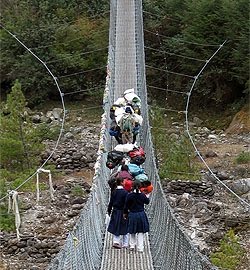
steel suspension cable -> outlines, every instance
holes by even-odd
[[[146,29],[144,29],[144,31],[155,35],[158,35],[165,38],[166,39],[174,39],[182,43],[185,43],[199,46],[210,47],[217,47],[220,45],[218,44],[207,44],[201,43],[191,42],[184,40],[180,38],[175,37],[171,37],[160,34],[158,32],[154,32]]]
[[[58,62],[62,61],[66,59],[73,58],[76,56],[80,56],[90,54],[98,51],[102,51],[107,49],[109,47],[107,46],[105,47],[93,50],[87,51],[88,52],[84,52],[77,54],[72,54],[68,56],[63,57],[60,59],[48,61],[46,61],[46,64],[49,64]]]
[[[199,72],[194,78],[194,80],[190,90],[188,94],[188,96],[186,104],[185,115],[186,131],[191,142],[195,150],[195,151],[201,160],[215,179],[222,185],[231,193],[236,197],[238,198],[241,203],[249,208],[250,208],[250,204],[246,201],[243,199],[231,189],[222,181],[218,178],[210,168],[206,162],[203,158],[196,146],[193,139],[191,134],[190,133],[189,129],[188,112],[190,100],[191,95],[197,80],[208,64],[212,59],[221,49],[227,41],[224,41],[219,47],[213,54],[206,62]]]
[[[156,70],[161,71],[172,74],[181,76],[190,78],[195,79],[195,76],[189,75],[182,73],[175,72],[167,70],[166,70],[159,68],[149,65],[145,65],[146,68],[150,68]]]
[[[178,54],[165,51],[156,49],[148,46],[144,46],[144,48],[154,51],[170,55],[171,56],[176,56],[181,58],[190,59],[188,60],[193,60],[201,62],[206,62],[206,60],[204,60],[196,58],[190,57],[183,55]],[[157,36],[159,36],[158,33]]]
[[[95,71],[96,70],[100,70],[106,68],[106,66],[100,66],[102,67],[91,68],[93,69],[84,70],[82,71],[69,74],[66,75],[58,76],[57,79],[65,78],[68,77],[75,76],[89,72]]]

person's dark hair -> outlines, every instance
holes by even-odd
[[[149,180],[147,181],[145,181],[141,183],[141,187],[148,187],[151,183]]]
[[[114,176],[112,177],[108,180],[108,184],[111,190],[112,193],[116,188],[116,178]]]
[[[116,179],[116,186],[121,185],[124,179],[119,177]]]
[[[121,171],[128,171],[129,169],[127,165],[123,164],[121,167]]]
[[[139,181],[134,181],[133,184],[133,189],[136,190],[136,193],[140,193],[139,192],[141,186],[141,182]]]
[[[125,108],[125,112],[128,113],[132,114],[132,111],[130,106],[128,106]]]

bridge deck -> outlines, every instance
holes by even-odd
[[[137,79],[136,62],[135,26],[135,0],[118,0],[116,10],[117,10],[116,17],[116,32],[115,64],[115,99],[121,96],[126,89],[132,88],[136,88]],[[103,255],[102,259],[101,270],[134,270],[132,269],[141,270],[149,270],[153,269],[152,259],[149,245],[148,236],[145,237],[144,246],[144,252],[140,253],[136,251],[131,251],[128,249],[114,249],[112,246],[112,235],[107,232],[105,236],[105,241]]]
[[[134,0],[118,0],[117,3],[116,29],[116,39],[115,62],[115,98],[120,97],[123,92],[127,89],[132,88],[136,88],[137,77],[136,66],[136,56],[135,33],[135,9]]]
[[[101,267],[101,270],[135,270],[133,269],[140,270],[149,270],[154,269],[153,267],[148,238],[146,234],[144,241],[144,252],[142,253],[135,251],[131,251],[128,249],[114,249],[112,246],[112,236],[111,234],[107,232],[105,236],[105,240],[104,249]]]

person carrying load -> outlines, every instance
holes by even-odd
[[[119,144],[135,143],[136,139],[136,136],[139,132],[140,127],[142,124],[143,119],[140,113],[141,101],[139,97],[134,93],[134,88],[128,89],[124,92],[123,97],[118,98],[115,102],[110,109],[110,117],[112,121],[110,126],[109,133],[112,136],[114,136]]]
[[[132,143],[133,143],[133,132],[136,124],[134,115],[133,114],[133,109],[129,106],[128,105],[125,109],[125,111],[122,115],[118,123],[118,125],[120,128],[121,135],[122,141],[123,144]]]
[[[125,101],[126,105],[130,105],[133,109],[135,113],[140,115],[141,104],[141,100],[138,95],[135,94],[134,89],[135,88],[130,88],[132,89],[126,89],[128,90],[124,91],[123,97]]]

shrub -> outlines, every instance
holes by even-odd
[[[3,206],[0,206],[0,217],[1,215],[0,222],[0,230],[9,231],[14,231],[15,229],[15,218],[13,214],[11,212],[9,215],[7,208]]]
[[[222,269],[233,270],[237,269],[236,267],[238,266],[244,254],[244,249],[239,245],[237,236],[235,236],[234,232],[231,228],[226,234],[222,240],[220,242],[220,246],[218,251],[210,254],[210,256],[212,263]]]
[[[74,186],[71,190],[71,194],[75,196],[83,196],[84,195],[84,191],[80,185],[78,185]]]

